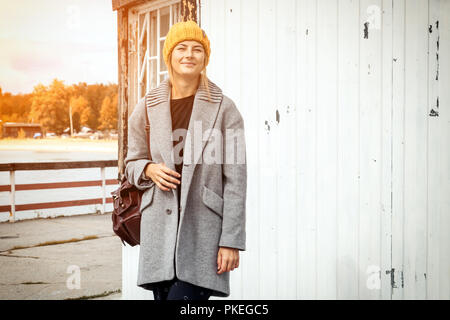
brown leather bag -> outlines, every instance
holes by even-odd
[[[121,181],[120,187],[112,192],[113,204],[112,223],[113,221],[113,230],[120,238],[123,244],[127,243],[132,246],[140,244],[140,234],[141,212],[140,213],[141,200],[144,190],[137,189],[135,185],[131,184],[124,175]],[[145,128],[148,151],[148,159],[151,160],[149,134],[150,128],[147,110],[146,113],[146,124]]]

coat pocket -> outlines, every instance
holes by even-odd
[[[146,189],[142,196],[141,200],[140,211],[142,215],[143,211],[144,210],[149,206],[152,202],[156,185],[153,186],[153,187]]]
[[[213,191],[205,186],[203,186],[202,198],[203,202],[206,206],[212,210],[221,218],[223,218],[223,202],[224,202],[223,198]]]

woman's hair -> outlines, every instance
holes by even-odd
[[[201,72],[200,75],[200,85],[204,85],[206,89],[208,96],[209,101],[211,102],[210,90],[209,90],[207,73],[206,66],[205,66]],[[170,85],[175,86],[173,81],[173,69],[171,64],[172,58],[172,51],[168,56],[169,65],[167,65],[169,77],[169,81]],[[204,62],[205,65],[206,58],[206,54],[203,62]]]

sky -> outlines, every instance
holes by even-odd
[[[117,19],[116,12],[112,10],[112,0],[0,0],[0,86],[3,92],[20,93],[31,93],[35,85],[41,83],[48,86],[54,78],[63,80],[66,85],[81,82],[85,82],[89,84],[100,83],[117,83]]]

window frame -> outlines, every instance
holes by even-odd
[[[156,83],[156,88],[162,80],[161,75],[165,80],[168,76],[168,70],[160,70],[164,63],[161,53],[163,42],[167,35],[161,35],[161,10],[169,9],[169,30],[172,25],[181,20],[181,0],[156,1],[149,4],[147,3],[136,7],[137,27],[137,70],[136,74],[137,96],[138,100],[144,96],[149,91],[153,88],[152,84]],[[156,30],[152,29],[151,16],[154,11],[156,14]],[[156,81],[153,80],[154,72],[152,69],[152,61],[155,61],[156,71]],[[150,55],[156,45],[156,55]],[[151,39],[156,39],[156,43],[152,42]],[[144,18],[141,24],[141,17]],[[146,42],[144,47],[143,42]]]

